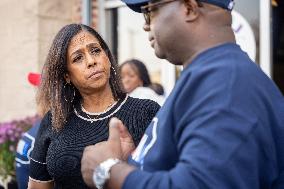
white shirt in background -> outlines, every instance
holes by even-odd
[[[130,93],[129,96],[136,98],[143,99],[148,99],[152,100],[156,102],[161,106],[162,106],[165,100],[165,97],[157,94],[156,92],[151,89],[147,87],[138,87]]]

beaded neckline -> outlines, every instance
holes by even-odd
[[[85,117],[78,112],[74,106],[74,111],[75,115],[81,119],[92,123],[98,121],[106,119],[110,117],[116,113],[125,103],[128,98],[128,94],[119,106],[114,109],[113,109],[118,102],[116,102],[113,104],[103,112],[97,113],[91,113],[85,110],[85,112],[82,108],[82,112],[83,112],[88,116],[86,117]],[[108,113],[108,112],[112,112],[102,117],[96,118],[98,117],[94,118],[90,118],[89,114],[90,115],[92,116],[94,115],[98,116]]]
[[[113,102],[115,103],[112,103],[102,112],[95,113],[89,112],[84,108],[82,104],[81,105],[81,110],[88,115],[98,116],[104,114],[114,107],[117,103],[117,101]]]

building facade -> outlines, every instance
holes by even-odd
[[[175,83],[181,68],[168,64],[165,60],[161,60],[155,57],[153,50],[150,46],[147,39],[147,35],[142,28],[144,21],[143,16],[130,10],[119,0],[70,0],[66,1],[58,0],[31,0],[27,1],[15,0],[0,0],[0,15],[1,23],[0,38],[1,42],[0,51],[0,122],[3,122],[36,114],[35,95],[36,89],[28,83],[27,76],[29,72],[40,72],[45,60],[50,45],[55,35],[62,26],[71,23],[83,23],[91,26],[97,29],[107,42],[116,58],[119,63],[131,58],[136,58],[142,60],[146,65],[149,70],[153,81],[161,83],[165,87],[166,95],[170,92]],[[235,0],[236,4],[234,18],[233,29],[240,40],[245,42],[246,47],[253,58],[260,66],[268,76],[275,80],[284,93],[284,40],[283,1],[275,0],[252,0]]]
[[[50,45],[55,35],[62,26],[72,22],[80,22],[80,0],[71,0],[67,1],[55,0],[31,0],[27,1],[15,0],[0,0],[0,18],[1,22],[0,39],[1,43],[0,50],[0,55],[1,59],[0,64],[0,122],[7,121],[33,115],[36,113],[35,98],[36,89],[28,83],[27,76],[29,72],[40,72],[48,51]]]

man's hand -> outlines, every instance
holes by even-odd
[[[117,124],[118,130],[119,128],[120,136],[120,141],[122,153],[122,160],[126,161],[128,157],[135,149],[135,147],[134,142],[132,137],[125,126],[123,124],[121,121],[115,118],[113,118],[110,123],[111,126],[111,123]],[[116,122],[112,122],[113,119]]]
[[[131,136],[126,128],[121,121],[116,118],[112,118],[109,124],[109,137],[107,141],[101,142],[95,145],[89,146],[85,148],[81,162],[81,170],[83,178],[85,182],[88,186],[93,188],[95,187],[93,181],[92,177],[95,169],[100,163],[110,158],[117,158],[125,161],[128,156],[134,149],[134,144]]]

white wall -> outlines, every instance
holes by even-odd
[[[27,74],[30,72],[39,72],[43,63],[52,39],[58,30],[64,25],[71,22],[72,18],[73,6],[75,0],[70,1],[52,0],[30,0],[26,1],[18,0],[0,0],[0,20],[1,24],[0,35],[0,39],[1,43],[0,48],[0,118],[1,122],[33,115],[36,111],[35,104],[35,88],[30,85],[27,80]]]

